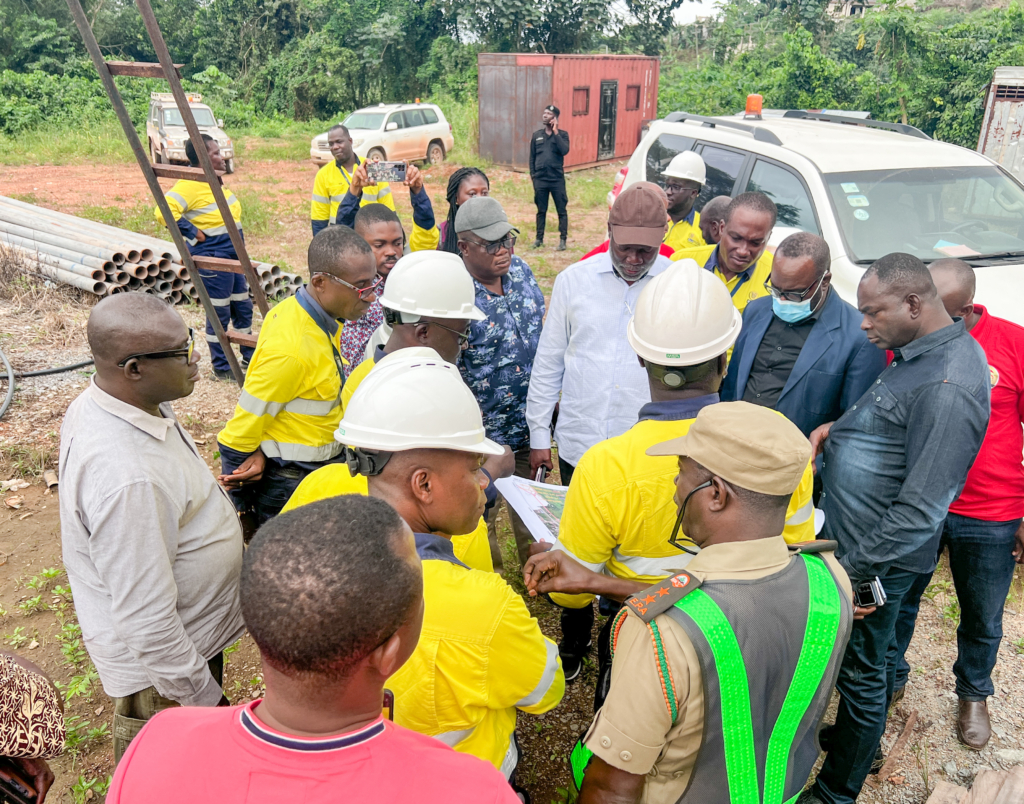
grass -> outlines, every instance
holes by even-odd
[[[116,120],[101,123],[84,121],[71,132],[54,127],[43,127],[23,132],[15,136],[0,135],[0,164],[13,165],[38,165],[43,164],[62,165],[86,162],[98,164],[117,164],[132,161],[133,157],[122,128]]]
[[[23,445],[0,445],[0,473],[5,473],[9,477],[19,477],[23,478],[40,477],[46,468],[56,468],[57,451],[56,447],[41,449]]]

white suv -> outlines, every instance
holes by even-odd
[[[767,193],[779,207],[777,230],[798,229],[820,234],[828,243],[832,254],[832,282],[842,297],[856,305],[856,288],[866,267],[886,253],[900,251],[914,254],[927,263],[948,256],[961,257],[977,269],[977,300],[996,315],[1024,325],[1024,187],[1001,166],[972,150],[934,140],[911,126],[795,111],[780,117],[761,119],[711,118],[677,112],[655,122],[615,181],[610,200],[624,187],[643,179],[663,185],[662,173],[674,155],[685,150],[696,150],[707,164],[707,183],[697,201],[698,211],[714,195],[734,196],[752,190]]]
[[[433,164],[440,164],[455,146],[452,129],[440,108],[434,104],[415,104],[381,105],[362,109],[351,114],[342,122],[352,135],[354,151],[362,158],[396,161],[423,161]],[[318,165],[328,164],[333,158],[328,146],[328,132],[312,138],[310,154],[312,161]]]

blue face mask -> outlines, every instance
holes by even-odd
[[[783,321],[789,323],[797,323],[806,319],[810,316],[812,312],[810,298],[800,302],[790,302],[772,296],[772,305],[774,314]]]

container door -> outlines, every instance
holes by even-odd
[[[615,157],[617,94],[618,81],[602,81],[599,112],[598,149],[597,160],[610,159]]]

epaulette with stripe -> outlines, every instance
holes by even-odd
[[[658,615],[667,611],[680,600],[688,594],[701,586],[701,581],[686,572],[678,573],[655,584],[627,599],[624,604],[628,611],[641,619],[644,623],[649,623]]]

